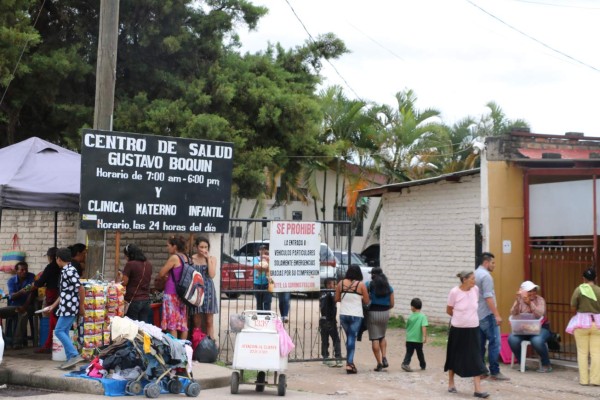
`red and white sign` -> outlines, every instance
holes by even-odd
[[[320,290],[320,279],[319,275],[320,265],[320,240],[321,224],[316,222],[288,221],[276,221],[271,224],[269,260],[271,276],[275,284],[274,292],[303,292]]]

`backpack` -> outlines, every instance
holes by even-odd
[[[188,262],[184,261],[182,257],[179,256],[182,266],[182,272],[179,281],[176,281],[172,268],[171,271],[174,282],[175,282],[176,292],[181,299],[188,305],[192,307],[198,307],[202,305],[204,300],[204,280],[200,272],[199,272]]]

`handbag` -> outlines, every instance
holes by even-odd
[[[267,288],[270,293],[273,293],[275,288],[274,281],[270,275],[271,274],[267,275],[268,282],[268,286]]]
[[[20,262],[25,261],[26,254],[23,250],[22,252],[19,239],[17,232],[13,236],[11,249],[6,251],[2,253],[0,264],[0,270],[4,272],[13,274],[16,272],[14,268],[17,263]]]

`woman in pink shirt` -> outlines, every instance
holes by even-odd
[[[487,370],[481,358],[480,345],[479,319],[477,314],[479,290],[475,283],[474,271],[463,271],[456,275],[460,280],[461,284],[451,290],[448,297],[447,312],[451,317],[451,324],[448,339],[446,361],[443,371],[448,371],[449,377],[448,392],[453,393],[457,392],[454,380],[455,374],[461,377],[473,377],[474,383],[474,396],[478,398],[487,398],[490,394],[481,391],[481,375],[485,374]]]

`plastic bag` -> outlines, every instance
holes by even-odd
[[[199,328],[195,328],[193,329],[192,338],[192,349],[196,349],[196,348],[199,344],[206,336],[206,334]]]
[[[193,357],[194,360],[205,363],[214,363],[217,359],[218,355],[218,351],[217,346],[214,340],[208,336],[207,336],[202,339],[198,345],[194,350]]]
[[[232,333],[239,333],[244,328],[245,324],[245,317],[241,314],[231,314],[229,318],[229,328]]]
[[[25,261],[26,254],[21,248],[19,239],[18,234],[15,233],[13,236],[11,249],[3,252],[0,260],[0,270],[7,273],[15,274],[16,272],[14,266],[19,262]]]
[[[285,329],[281,320],[277,319],[275,323],[279,338],[280,352],[280,357],[287,357],[291,351],[295,348],[295,346],[291,338]]]

